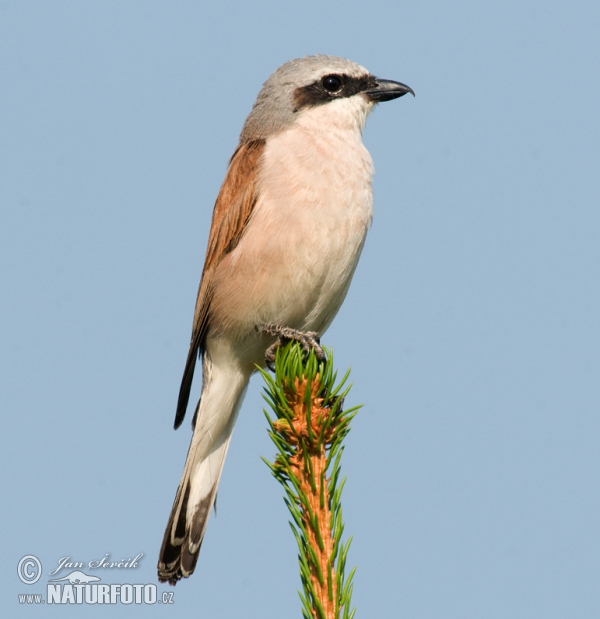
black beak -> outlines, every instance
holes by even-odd
[[[370,100],[376,103],[392,100],[400,97],[410,92],[414,97],[415,95],[414,91],[407,85],[395,81],[376,78],[377,87],[368,89],[365,93]]]

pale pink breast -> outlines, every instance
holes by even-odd
[[[222,328],[246,330],[256,324],[275,323],[302,329],[322,331],[328,326],[344,298],[361,251],[372,214],[371,177],[373,173],[371,159],[359,136],[344,130],[316,135],[302,126],[269,139],[261,160],[260,197],[247,228],[238,246],[219,264],[214,279],[214,293],[211,312],[220,317]]]

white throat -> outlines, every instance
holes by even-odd
[[[360,94],[351,97],[334,100],[325,104],[301,110],[294,125],[308,128],[312,131],[321,132],[346,131],[355,132],[361,135],[368,116],[375,105]]]

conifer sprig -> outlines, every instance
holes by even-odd
[[[292,516],[291,527],[298,544],[300,571],[303,590],[300,594],[304,619],[352,619],[356,610],[350,607],[354,567],[346,578],[345,569],[351,538],[342,543],[344,527],[342,518],[341,495],[345,480],[341,475],[340,465],[344,439],[350,429],[350,422],[359,407],[343,411],[343,402],[351,386],[344,387],[350,371],[336,384],[337,374],[333,368],[332,352],[328,349],[326,361],[318,361],[312,349],[306,360],[300,344],[291,342],[277,351],[275,377],[262,370],[266,384],[264,396],[274,414],[273,418],[265,411],[269,426],[269,434],[278,450],[273,464],[264,459],[275,477],[285,488],[284,500]]]

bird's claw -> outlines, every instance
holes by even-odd
[[[275,362],[277,349],[291,341],[296,341],[300,343],[303,352],[306,358],[312,349],[319,361],[324,361],[326,357],[325,353],[320,345],[320,335],[316,332],[304,332],[292,328],[273,325],[264,325],[258,329],[260,333],[271,336],[276,336],[276,341],[265,351],[265,361],[269,370],[275,371]]]

